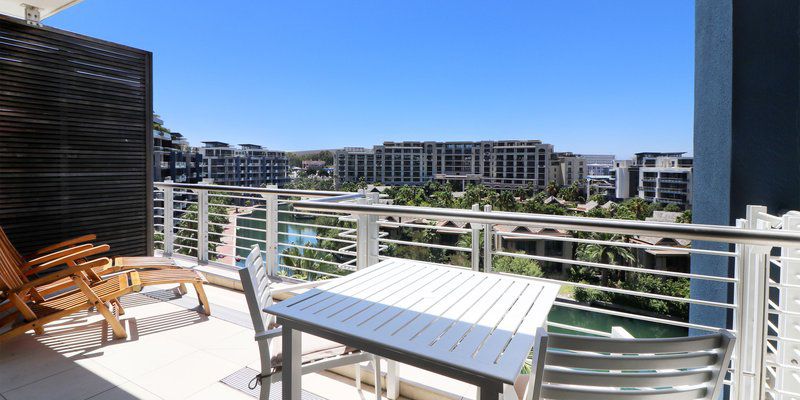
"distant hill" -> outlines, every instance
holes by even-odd
[[[295,155],[301,156],[305,156],[310,155],[317,154],[321,152],[326,151],[333,153],[337,150],[340,150],[338,149],[320,149],[318,150],[313,150],[293,151],[288,151],[286,152],[297,154]]]

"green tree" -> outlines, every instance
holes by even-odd
[[[692,223],[692,211],[690,210],[686,210],[680,215],[676,218],[676,222],[679,223]]]
[[[598,243],[582,243],[577,246],[576,255],[578,260],[596,263],[616,265],[630,265],[635,263],[636,259],[630,248]],[[623,241],[626,239],[619,235],[592,232],[589,236],[592,240],[613,242],[616,241]],[[600,268],[601,276],[601,284],[608,287],[609,273],[609,268]]]
[[[543,273],[537,261],[535,260],[520,257],[504,256],[498,256],[493,259],[492,264],[492,269],[493,271],[510,273],[534,277],[542,277]],[[526,254],[523,252],[517,252],[520,254]]]
[[[676,204],[672,203],[669,204],[668,204],[664,207],[664,211],[673,212],[680,212],[682,211],[680,206]]]
[[[229,208],[225,206],[232,204],[232,200],[226,197],[218,196],[219,192],[209,192],[208,201],[208,258],[215,261],[219,256],[215,253],[217,248],[221,243],[223,238],[222,233],[229,222],[228,214]],[[198,204],[191,204],[184,212],[181,216],[181,220],[177,226],[178,229],[175,236],[176,253],[197,257],[198,235],[197,237],[198,227],[197,221],[198,215]]]

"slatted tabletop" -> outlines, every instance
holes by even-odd
[[[298,296],[269,307],[263,310],[277,316],[285,325],[403,362],[430,369],[477,384],[486,380],[510,384],[514,382],[534,342],[536,329],[544,325],[560,286],[531,280],[407,260],[389,260],[318,287]]]

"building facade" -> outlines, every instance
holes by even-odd
[[[617,198],[625,198],[637,196],[649,202],[654,202],[679,205],[684,208],[690,208],[692,203],[692,174],[693,158],[684,156],[683,152],[667,153],[645,152],[647,153],[637,153],[635,159],[625,163],[619,162],[615,170],[615,181]]]
[[[215,184],[256,187],[275,184],[281,187],[288,182],[288,158],[285,152],[265,149],[261,146],[252,144],[241,144],[239,148],[235,148],[224,142],[208,141],[199,150],[202,157],[202,177],[212,179]]]
[[[586,172],[587,161],[583,156],[577,155],[570,152],[553,153],[551,160],[551,180],[560,186],[569,186],[576,182],[582,185],[585,178],[587,177]]]
[[[363,179],[366,183],[380,182],[387,185],[420,185],[432,180],[451,183],[456,190],[462,190],[469,184],[481,184],[500,189],[532,186],[542,190],[550,179],[550,164],[553,146],[537,140],[507,140],[503,141],[456,142],[385,142],[370,149],[353,147],[337,150],[334,157],[334,174],[337,185],[347,182],[357,182]]]
[[[614,167],[615,157],[614,155],[593,154],[584,154],[580,156],[586,160],[586,174],[590,177],[609,177]]]
[[[180,133],[168,131],[162,127],[163,121],[154,115],[153,146],[153,178],[155,182],[161,182],[169,179],[179,183],[198,183],[202,178],[202,156],[190,147],[188,142]]]

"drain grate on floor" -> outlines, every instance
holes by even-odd
[[[248,386],[249,383],[257,373],[259,372],[253,369],[245,367],[224,378],[220,381],[228,386],[244,393],[254,398],[258,398],[260,387],[256,387],[253,391]],[[278,382],[271,385],[269,399],[271,400],[280,400],[282,392],[280,382]],[[301,394],[301,399],[306,400],[328,400],[324,398],[303,390]]]

